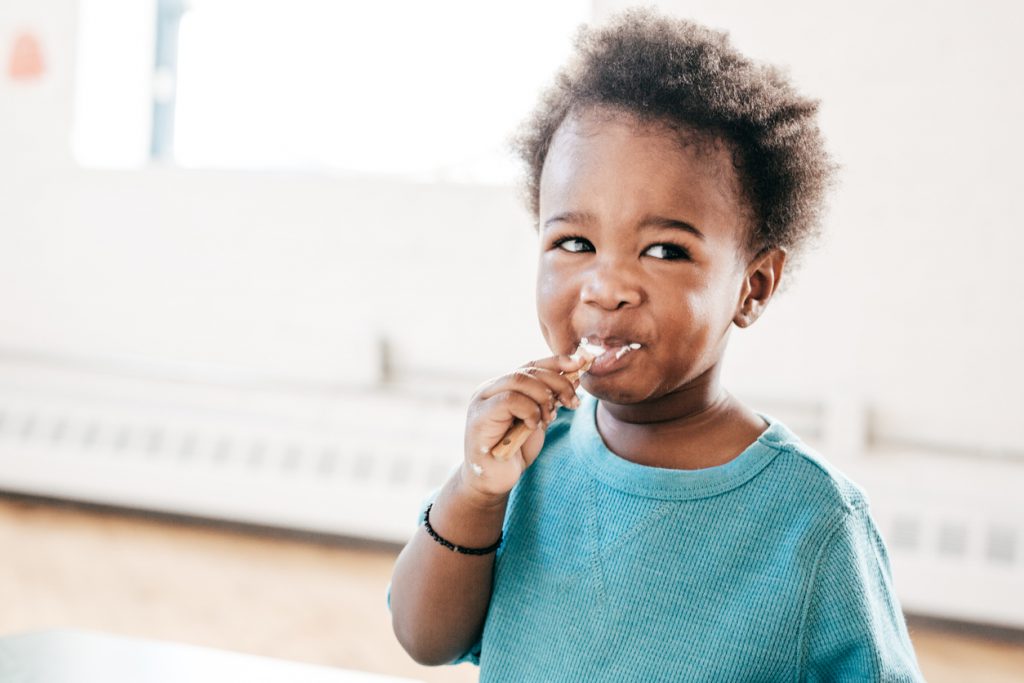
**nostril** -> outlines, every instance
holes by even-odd
[[[589,274],[580,290],[579,296],[581,303],[592,304],[608,311],[615,311],[629,306],[638,304],[642,299],[642,286],[628,267],[620,263],[613,264],[609,263],[604,267],[594,269]]]
[[[638,290],[631,290],[633,288],[615,287],[613,288],[584,288],[580,293],[580,299],[581,303],[596,305],[610,311],[618,310],[638,304],[642,298]]]

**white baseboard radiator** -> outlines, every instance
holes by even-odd
[[[96,371],[64,363],[0,359],[0,492],[34,495],[140,510],[387,542],[404,542],[413,531],[419,502],[460,462],[467,387],[449,393],[419,391],[411,386],[360,391],[252,388]],[[835,463],[868,490],[874,513],[889,544],[899,595],[907,612],[1024,630],[1024,484],[1024,459],[929,453],[927,448],[878,442],[853,454],[848,446],[836,449],[832,432],[850,434],[824,404],[754,401],[758,408],[779,418],[826,453],[845,452]]]
[[[273,391],[120,376],[30,363],[0,363],[0,490],[159,512],[389,542],[404,542],[414,529],[419,502],[433,488],[443,482],[460,460],[465,405],[401,391]]]

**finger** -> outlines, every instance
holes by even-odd
[[[501,393],[485,400],[481,406],[478,414],[491,424],[500,428],[501,433],[499,437],[503,435],[516,419],[521,420],[532,430],[537,429],[545,415],[540,405],[530,397],[522,393],[509,391]]]
[[[585,361],[569,359],[565,357],[555,357],[535,362],[535,365],[528,364],[507,375],[500,377],[481,387],[476,394],[477,398],[485,399],[507,390],[519,391],[530,396],[542,406],[546,403],[553,404],[554,400],[560,401],[563,405],[575,406],[575,385],[562,373],[578,370]],[[550,401],[544,396],[542,384],[550,395]],[[556,406],[551,405],[551,411]]]
[[[557,372],[572,372],[579,369],[586,361],[581,358],[575,358],[565,355],[559,355],[546,358],[530,361],[513,372],[537,368]],[[493,388],[506,380],[510,373],[486,381],[480,384],[474,392],[474,396],[493,395],[501,390]]]
[[[545,374],[559,377],[550,371],[527,368],[522,368],[505,376],[499,381],[478,395],[479,399],[486,400],[509,393],[517,393],[528,397],[545,411],[546,420],[553,414],[556,408],[555,403],[561,396],[550,386],[551,382],[542,380],[539,375]],[[563,379],[563,384],[570,384]]]
[[[544,383],[555,398],[560,404],[571,407],[575,407],[578,402],[576,395],[576,385],[568,379],[566,375],[552,371],[535,368],[523,369],[523,372],[529,372],[532,377]]]
[[[530,435],[521,448],[521,453],[524,463],[524,468],[531,466],[538,456],[544,444],[546,434],[545,430],[539,429]]]
[[[587,361],[583,358],[561,354],[528,362],[523,367],[532,367],[541,368],[558,372],[571,372],[580,368]]]

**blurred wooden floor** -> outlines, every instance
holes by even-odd
[[[395,555],[391,550],[354,547],[96,510],[0,496],[0,635],[42,628],[69,627],[161,639],[431,681],[476,681],[476,670],[472,666],[423,668],[410,661],[393,638],[383,597]],[[991,638],[953,632],[937,626],[912,624],[912,634],[924,672],[931,683],[1005,683],[1024,681],[1024,640]]]

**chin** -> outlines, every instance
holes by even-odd
[[[612,382],[585,377],[580,384],[587,392],[601,401],[624,405],[641,403],[647,396],[637,391],[632,387],[621,387]]]

